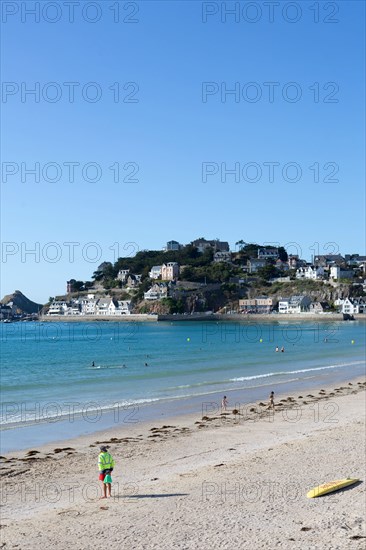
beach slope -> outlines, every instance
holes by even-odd
[[[215,417],[174,419],[171,424],[138,426],[126,439],[123,426],[100,435],[80,438],[58,448],[49,446],[24,453],[12,453],[4,459],[2,467],[1,548],[20,548],[24,550],[42,548],[83,550],[108,548],[151,549],[275,549],[364,549],[366,544],[365,516],[365,382],[353,382],[339,389],[332,388],[307,395],[283,397],[278,403],[274,414],[258,403],[245,415],[226,414]],[[108,441],[116,462],[112,499],[101,500],[96,464],[99,444]],[[308,500],[305,493],[320,483],[350,476],[360,478],[360,482],[339,492]]]

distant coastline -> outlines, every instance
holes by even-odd
[[[311,321],[320,321],[324,322],[331,321],[343,321],[343,313],[337,313],[315,314],[310,313],[294,314],[252,314],[248,315],[240,314],[220,314],[216,313],[212,314],[197,313],[192,315],[176,314],[153,315],[145,314],[133,314],[120,316],[112,315],[98,316],[94,315],[72,316],[57,315],[49,316],[43,316],[39,318],[40,322],[128,322],[160,322],[167,321],[171,322],[190,321],[218,321],[238,321],[248,323],[255,321],[269,322],[290,321],[302,322]],[[359,314],[354,316],[354,321],[366,321],[366,314]]]

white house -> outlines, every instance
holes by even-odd
[[[219,239],[213,240],[207,240],[204,238],[200,238],[195,240],[190,243],[197,248],[200,253],[204,253],[207,249],[211,249],[216,252],[217,251],[228,251],[230,250],[229,243],[225,241],[220,241]]]
[[[268,264],[267,263],[265,259],[251,258],[247,261],[247,266],[250,274],[251,273],[256,273],[258,270],[259,269],[266,266]]]
[[[299,257],[298,255],[294,255],[290,254],[288,255],[288,259],[287,261],[290,268],[297,268],[299,264]]]
[[[72,300],[66,312],[65,311],[65,315],[80,315],[81,307],[80,309],[80,304],[78,300]]]
[[[270,247],[266,247],[262,248],[258,248],[258,259],[276,259],[279,257],[278,248]]]
[[[352,315],[362,313],[366,313],[366,300],[362,298],[346,298],[343,302],[341,311],[343,314],[347,314]]]
[[[345,256],[345,260],[347,264],[347,265],[352,267],[355,266],[359,266],[365,263],[366,261],[366,256],[361,256],[358,254],[350,254],[346,255]]]
[[[353,270],[345,270],[338,266],[331,266],[330,269],[330,278],[335,279],[333,280],[346,279],[351,279],[355,276]]]
[[[278,312],[282,314],[284,313],[287,314],[288,312],[289,298],[283,298],[279,300],[278,307]]]
[[[279,300],[278,310],[281,314],[285,313],[294,314],[298,314],[309,310],[309,308],[311,301],[310,297],[306,296],[293,296],[289,298],[283,298]]]
[[[111,315],[111,311],[113,311],[116,307],[114,304],[111,307],[111,302],[113,303],[113,300],[109,297],[105,297],[107,298],[100,298],[97,303],[96,308],[96,315]]]
[[[117,275],[117,279],[121,281],[123,283],[127,282],[126,281],[130,270],[128,269],[120,269]]]
[[[320,266],[318,267],[311,266],[308,266],[304,267],[299,267],[296,272],[296,278],[299,279],[305,279],[318,280],[324,277],[324,268]]]
[[[47,315],[51,316],[52,315],[63,315],[67,312],[68,308],[68,305],[66,301],[53,301],[50,305]]]
[[[131,313],[131,301],[117,301],[109,296],[105,297],[106,298],[95,299],[94,295],[88,295],[88,297],[84,297],[80,299],[75,299],[68,303],[64,301],[54,301],[51,305],[47,315],[107,315],[105,316],[127,315]]]
[[[150,271],[149,273],[149,277],[152,279],[158,279],[161,275],[162,271],[162,267],[161,265],[159,266],[153,266]]]
[[[218,251],[216,252],[215,252],[213,261],[216,263],[220,262],[224,262],[228,263],[231,262],[231,254],[230,252],[222,251]]]
[[[341,307],[341,312],[344,314],[348,314],[352,315],[359,312],[357,306],[354,305],[353,301],[348,298],[346,298],[343,302],[343,303]]]
[[[168,241],[166,246],[165,249],[167,251],[179,251],[183,246],[178,242],[174,240],[170,240],[172,241]]]
[[[129,274],[127,278],[126,285],[127,283],[127,288],[134,288],[138,286],[140,284],[141,280],[141,274]]]
[[[10,319],[12,315],[12,308],[8,305],[7,305],[0,303],[0,317],[2,320],[6,319]]]
[[[157,300],[168,297],[168,289],[166,285],[164,284],[160,284],[156,283],[146,292],[144,294],[144,299],[147,300]]]
[[[163,264],[161,267],[161,277],[163,281],[169,281],[174,279],[178,277],[179,275],[179,264],[176,262],[168,262],[167,264]]]
[[[318,255],[314,256],[314,260],[313,262],[315,266],[328,267],[332,265],[339,265],[344,264],[345,260],[341,255],[337,254],[333,255]]]
[[[96,312],[96,307],[97,301],[95,298],[94,294],[88,294],[86,298],[82,298],[80,302],[81,302],[81,314],[84,315],[88,315],[95,314]]]
[[[117,315],[130,315],[131,313],[131,301],[118,301],[118,307],[115,313]]]
[[[311,313],[317,313],[317,314],[326,312],[329,308],[328,304],[325,302],[316,301],[311,303],[309,309]]]

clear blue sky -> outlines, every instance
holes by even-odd
[[[75,6],[74,23],[70,23],[68,9],[61,0],[59,12],[40,13],[40,22],[20,11],[22,2],[8,2],[2,25],[2,78],[8,95],[3,95],[2,152],[2,229],[3,251],[1,296],[19,289],[35,301],[45,302],[50,295],[64,293],[67,279],[89,279],[101,260],[114,260],[118,242],[121,256],[126,243],[134,242],[139,249],[160,249],[170,238],[186,243],[200,236],[228,240],[234,249],[235,241],[297,243],[306,259],[310,259],[315,244],[316,253],[332,252],[332,246],[325,251],[325,243],[334,242],[341,253],[364,252],[364,147],[364,2],[319,3],[319,23],[314,22],[313,2],[296,2],[302,11],[282,13],[286,2],[275,8],[273,23],[269,21],[268,7],[257,1],[258,11],[245,12],[247,2],[240,2],[239,21],[220,12],[221,2],[138,2],[139,12],[133,15],[134,3],[120,2],[120,22],[115,23],[110,8],[116,1],[96,2],[101,13]],[[263,172],[258,181],[235,180],[234,174],[222,179],[221,162],[230,170],[236,164],[254,180],[258,165]],[[289,162],[297,163],[302,172],[298,182],[284,181],[281,170]],[[94,81],[103,97],[93,103],[84,99],[80,89]],[[81,168],[87,163],[98,163],[102,172],[99,182],[88,182],[96,173],[91,166],[84,178]],[[122,100],[127,95],[138,102],[115,102],[111,85],[119,81]],[[21,96],[22,89],[34,87],[37,81],[41,89],[39,103],[31,95]],[[23,170],[37,162],[41,165],[40,182]],[[55,162],[62,168],[59,181],[51,181],[57,171],[51,165],[43,178],[41,168]],[[125,163],[135,163],[140,167],[133,183],[122,180],[134,167]],[[241,96],[228,95],[221,100],[220,89],[233,89],[238,82]],[[213,82],[211,95],[202,100],[202,82]],[[121,164],[120,182],[114,182],[110,165]],[[74,103],[69,102],[69,89],[64,82],[76,82]],[[72,183],[65,163],[78,162]],[[274,181],[269,181],[267,162],[276,162]],[[218,173],[202,178],[202,163]],[[301,99],[295,103],[283,98],[287,90],[289,99],[301,91]],[[273,101],[269,101],[269,82],[276,82]],[[91,100],[97,88],[88,87],[84,94]],[[25,253],[39,245],[39,257]],[[288,167],[288,179],[295,179],[295,168]],[[73,262],[67,242],[75,243]],[[263,95],[257,102],[250,102],[256,92]],[[218,12],[201,19],[203,11]],[[60,101],[50,101],[61,90]],[[100,16],[95,24],[85,20]],[[319,182],[314,175],[319,162]],[[98,250],[102,257],[93,263]],[[17,5],[19,13],[9,14]],[[124,91],[124,84],[135,82]],[[136,23],[122,22],[134,18]],[[87,244],[98,243],[98,249]]]

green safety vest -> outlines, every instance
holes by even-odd
[[[109,452],[101,452],[99,455],[98,459],[98,463],[99,471],[101,471],[114,468],[115,463],[113,458]]]

